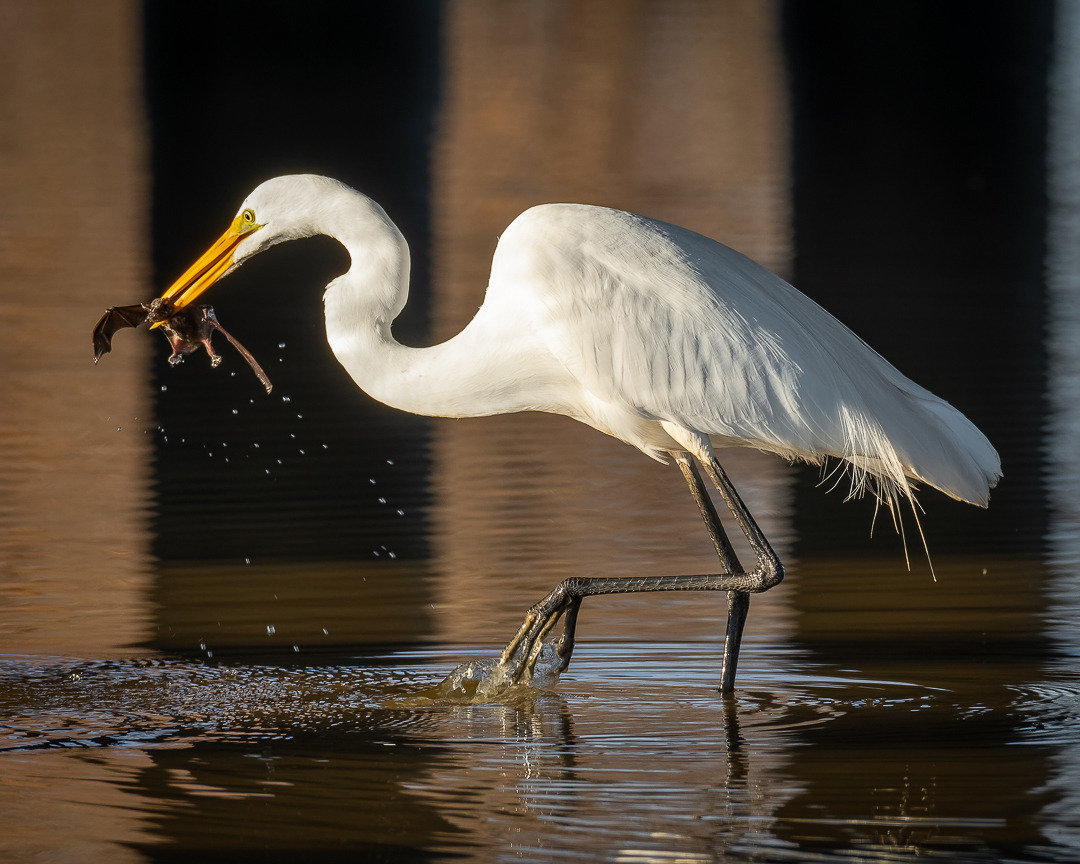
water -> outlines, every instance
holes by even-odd
[[[769,640],[750,639],[740,696],[730,705],[719,700],[701,646],[673,643],[584,645],[559,689],[501,704],[386,708],[385,703],[440,676],[471,646],[352,657],[319,657],[302,664],[165,660],[102,661],[4,658],[4,696],[34,707],[28,722],[11,724],[0,742],[6,767],[5,810],[43,792],[57,775],[73,778],[52,818],[78,826],[78,837],[53,834],[49,845],[129,844],[150,856],[222,857],[253,849],[276,856],[333,857],[342,850],[438,857],[451,854],[484,860],[591,857],[606,860],[823,860],[854,855],[879,860],[948,855],[955,860],[1061,860],[1060,838],[1034,830],[1057,807],[1056,830],[1076,824],[1063,799],[1076,794],[1052,774],[1055,749],[1077,738],[1077,684],[1010,690],[992,663],[977,685],[963,680],[971,665],[947,663],[933,684],[824,668]],[[88,826],[78,820],[85,808],[107,807],[107,818]]]
[[[0,4],[0,31],[13,34],[0,79],[6,114],[0,165],[0,822],[0,861],[404,860],[691,862],[706,861],[1080,861],[1080,641],[1076,624],[1080,529],[1075,411],[1077,290],[1072,255],[1075,25],[1064,12],[992,9],[976,23],[951,5],[893,11],[885,32],[874,14],[792,4],[444,4],[309,10],[250,24],[250,10],[215,6],[213,34],[193,5],[112,3],[75,8]],[[721,457],[788,568],[783,585],[753,600],[733,699],[717,696],[726,602],[708,593],[588,598],[582,606],[574,661],[553,687],[516,690],[489,704],[430,695],[459,663],[496,658],[529,607],[567,576],[711,572],[716,561],[679,473],[562,417],[521,416],[447,422],[399,415],[358,393],[325,348],[318,290],[347,264],[331,242],[294,243],[247,265],[211,298],[219,317],[275,382],[271,398],[223,341],[218,369],[199,354],[173,369],[157,334],[123,332],[98,367],[90,361],[90,330],[104,306],[148,300],[217,235],[253,183],[284,170],[320,170],[361,186],[386,206],[413,244],[415,288],[400,338],[429,344],[459,329],[479,303],[493,241],[517,211],[540,200],[582,200],[628,207],[723,238],[791,277],[911,375],[970,414],[1001,451],[1006,475],[987,512],[923,493],[932,572],[910,525],[905,548],[867,501],[844,502],[817,473],[747,451]],[[219,83],[258,69],[241,99]]]

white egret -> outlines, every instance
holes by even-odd
[[[180,310],[250,257],[279,242],[314,235],[329,235],[348,249],[352,266],[324,289],[326,333],[335,356],[362,390],[394,408],[430,416],[471,417],[530,410],[564,414],[621,440],[662,462],[672,457],[683,472],[721,560],[721,574],[568,579],[530,610],[520,631],[503,652],[498,668],[501,680],[513,684],[530,677],[545,635],[561,617],[565,628],[555,652],[559,672],[569,664],[579,601],[595,594],[669,590],[726,590],[729,610],[721,691],[731,692],[750,593],[765,591],[783,580],[783,567],[714,455],[714,447],[747,446],[813,465],[837,459],[850,474],[852,496],[867,491],[894,510],[902,500],[915,505],[912,480],[933,486],[951,497],[983,507],[1001,474],[999,456],[983,434],[958,410],[909,380],[830,314],[773,273],[739,253],[692,231],[628,213],[594,206],[555,203],[533,207],[516,218],[497,242],[484,304],[463,331],[443,344],[417,349],[396,342],[390,328],[407,301],[411,263],[406,241],[378,203],[337,181],[309,174],[268,179],[248,196],[225,234],[162,295]],[[758,559],[746,570],[736,558],[696,466],[714,483]]]

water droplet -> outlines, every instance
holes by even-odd
[[[122,427],[120,426],[117,427],[117,432],[121,432],[122,431]]]
[[[395,465],[394,464],[393,460],[386,460],[386,464],[391,466]]]
[[[300,650],[298,645],[293,645],[293,649],[295,653],[299,653]]]
[[[323,450],[328,449],[328,445],[326,444],[321,444]]]
[[[231,410],[233,415],[237,415],[238,413],[238,409],[235,408]]]
[[[200,650],[204,651],[208,648],[207,647],[205,642],[201,642],[199,645]]]
[[[387,502],[385,498],[384,497],[381,497],[377,499],[380,504],[386,504]]]
[[[323,629],[322,627],[322,631],[324,635],[328,635],[329,633],[328,629],[324,627]]]
[[[251,559],[249,557],[245,557],[244,562],[244,563],[249,565],[251,563]]]
[[[255,441],[253,445],[256,449],[260,447],[260,444],[256,442]]]
[[[267,625],[266,627],[267,635],[275,635],[276,629],[274,625]]]
[[[403,509],[399,509],[398,508],[397,513],[400,517],[405,515],[405,511]]]
[[[160,388],[161,392],[166,392],[167,390],[167,385],[162,385]]]
[[[376,483],[376,480],[373,478],[369,478],[369,483],[373,485],[377,484]]]
[[[304,450],[302,449],[299,450],[300,455],[306,455]]]
[[[388,552],[388,556],[392,559],[396,559],[396,553],[392,552]]]
[[[301,414],[297,414],[297,419],[303,419],[303,415]]]
[[[287,346],[285,342],[279,342],[278,345],[279,349],[283,349]]]
[[[212,658],[213,657],[213,653],[212,650],[208,650],[207,652],[207,656],[208,658]]]
[[[291,397],[287,396],[282,396],[282,401],[287,403],[291,401]]]

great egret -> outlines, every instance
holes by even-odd
[[[519,632],[502,654],[496,678],[509,685],[529,678],[548,630],[562,617],[565,630],[555,649],[557,671],[565,669],[572,653],[577,610],[583,597],[607,593],[674,590],[726,590],[729,609],[721,692],[732,691],[749,596],[781,582],[784,568],[714,455],[714,447],[746,446],[816,465],[835,458],[850,474],[852,496],[868,490],[894,511],[902,499],[915,506],[911,480],[924,482],[961,501],[983,506],[1001,474],[999,456],[983,434],[959,411],[905,377],[840,322],[772,272],[716,241],[682,228],[616,210],[573,204],[536,205],[516,218],[496,245],[485,301],[464,331],[442,344],[420,350],[396,343],[390,328],[407,301],[411,261],[405,238],[377,203],[336,180],[309,174],[268,179],[249,194],[225,234],[161,296],[180,310],[256,253],[282,241],[320,234],[339,240],[351,256],[351,268],[325,287],[326,334],[334,354],[360,388],[379,401],[404,411],[442,417],[474,417],[527,410],[566,414],[664,461],[671,456],[685,476],[721,561],[721,574],[567,579],[529,611]],[[750,571],[739,564],[695,465],[702,467],[735,517],[758,561]]]

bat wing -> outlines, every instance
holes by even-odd
[[[141,304],[136,305],[113,307],[108,308],[93,330],[93,336],[94,362],[97,363],[103,355],[111,351],[111,341],[114,334],[119,330],[130,327],[137,327],[146,322],[147,318],[147,308]]]

